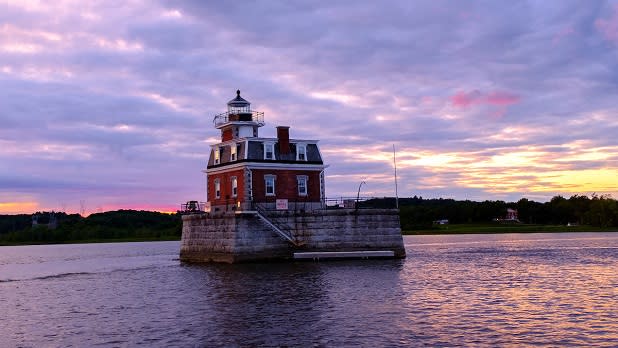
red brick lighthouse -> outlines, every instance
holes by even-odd
[[[207,177],[207,201],[211,211],[251,211],[261,207],[267,209],[311,210],[323,206],[325,194],[324,173],[325,166],[316,140],[289,139],[289,127],[277,126],[277,138],[259,138],[259,128],[265,125],[263,112],[253,111],[249,102],[240,96],[240,91],[236,91],[236,97],[227,103],[227,111],[214,117],[214,127],[221,130],[221,142],[211,146],[210,155],[206,171]]]

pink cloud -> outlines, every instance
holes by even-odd
[[[606,40],[610,41],[618,45],[618,4],[614,8],[612,16],[608,19],[598,19],[595,21],[595,25],[598,31],[604,36]]]
[[[487,104],[498,105],[510,105],[519,102],[520,97],[514,94],[503,92],[495,91],[488,94],[485,98]]]
[[[487,93],[483,93],[477,90],[469,92],[459,92],[450,98],[453,105],[459,107],[467,107],[473,105],[488,105],[507,106],[519,102],[521,98],[517,95],[511,93],[500,91],[494,91]]]
[[[459,92],[451,97],[451,101],[453,105],[461,107],[468,107],[468,106],[481,103],[482,95],[477,89],[473,91],[468,93],[464,92]]]

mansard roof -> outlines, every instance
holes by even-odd
[[[208,168],[214,168],[241,162],[255,162],[296,164],[323,165],[323,160],[317,144],[318,140],[311,140],[289,139],[290,152],[286,154],[282,154],[277,138],[247,138],[236,141],[230,141],[213,146],[208,163]],[[264,152],[264,144],[274,144],[274,155],[275,159],[265,159]],[[305,145],[306,151],[306,160],[297,160],[297,154],[299,145]],[[237,159],[233,161],[231,159],[232,146],[237,146]],[[214,154],[215,149],[220,151],[219,163],[215,165]]]

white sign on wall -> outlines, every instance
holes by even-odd
[[[276,202],[276,209],[279,210],[288,210],[288,200],[286,199],[277,199]]]
[[[210,213],[211,211],[211,202],[209,201],[204,203],[204,208],[203,208],[205,212]]]

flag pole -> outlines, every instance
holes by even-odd
[[[394,165],[395,183],[395,188],[396,204],[396,208],[399,209],[398,196],[398,192],[397,173],[396,159],[395,148],[395,144],[393,144],[393,159]]]

